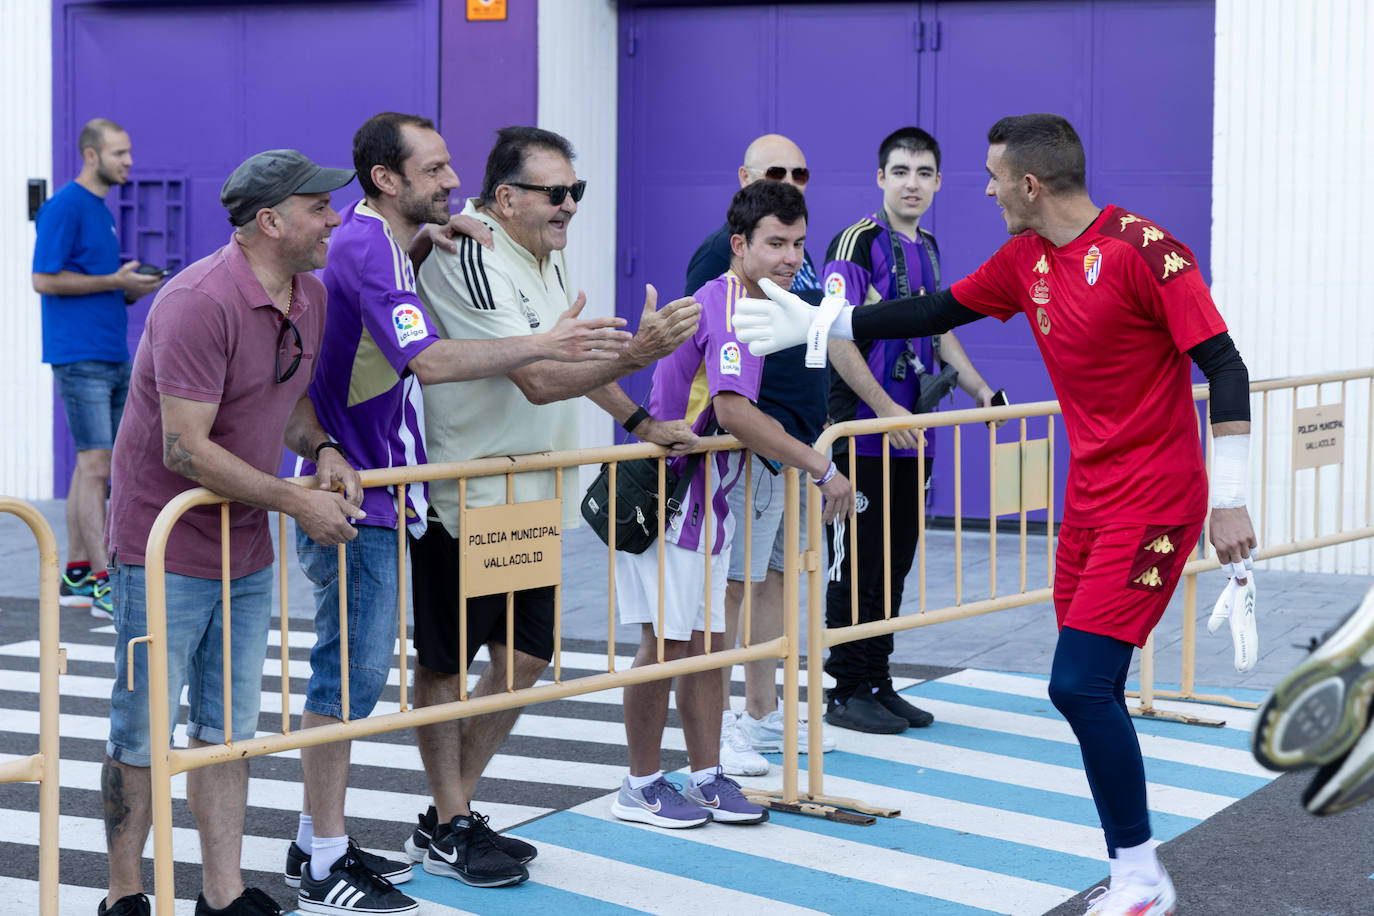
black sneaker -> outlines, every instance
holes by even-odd
[[[417,826],[405,842],[404,849],[413,862],[421,862],[425,860],[429,845],[437,825],[437,810],[432,804],[425,813],[417,816]],[[526,864],[537,856],[537,848],[524,841],[492,831],[487,827],[487,818],[482,818],[480,822],[482,827],[490,832],[496,846],[521,864]],[[474,809],[470,809],[473,815],[477,814]]]
[[[413,876],[413,870],[410,864],[388,859],[364,850],[350,837],[348,841],[348,850],[374,873],[385,878],[393,884],[400,884],[410,881]],[[310,855],[305,853],[294,840],[289,846],[283,876],[286,885],[295,888],[300,886],[301,876],[310,859]]]
[[[105,901],[101,900],[98,907],[98,916],[151,916],[150,900],[143,894],[139,893],[120,897],[111,908],[107,908]]]
[[[873,696],[884,709],[906,720],[910,727],[920,728],[930,726],[934,721],[934,715],[912,704],[895,691],[890,678],[879,685]]]
[[[299,911],[328,914],[391,914],[410,913],[418,910],[418,904],[400,891],[388,880],[374,872],[350,849],[334,863],[328,875],[317,881],[307,868],[301,875],[298,902]]]
[[[456,816],[447,824],[439,825],[431,839],[423,865],[428,873],[440,876],[453,877],[469,885],[480,887],[493,887],[518,884],[528,879],[528,870],[520,863],[500,849],[494,841],[495,835],[487,825],[485,817],[475,814],[469,817]]]
[[[828,698],[825,720],[827,724],[862,732],[877,734],[897,734],[905,731],[909,725],[907,719],[889,711],[864,687],[858,692],[846,697],[838,697],[832,693]]]
[[[269,895],[259,889],[250,887],[245,889],[243,893],[223,909],[215,909],[209,906],[203,894],[199,895],[196,903],[195,916],[282,916],[283,911]]]

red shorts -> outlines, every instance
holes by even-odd
[[[1069,627],[1143,646],[1149,635],[1162,616],[1188,558],[1193,554],[1201,533],[1203,521],[1181,525],[1126,524],[1087,528],[1060,526],[1053,591],[1058,627]]]

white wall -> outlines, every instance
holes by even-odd
[[[588,181],[588,189],[570,229],[570,241],[566,252],[573,284],[588,295],[584,317],[614,315],[616,286],[617,132],[617,10],[612,0],[541,0],[538,12],[538,126],[566,135],[577,150],[577,176]],[[581,400],[582,447],[605,445],[612,441],[608,415],[586,399]]]
[[[0,314],[5,333],[0,333],[0,488],[0,495],[31,499],[52,497],[52,379],[50,369],[40,362],[41,346],[39,299],[31,288],[31,263],[34,240],[33,224],[27,221],[27,178],[47,178],[51,194],[51,95],[51,9],[47,0],[7,0],[0,22],[0,84],[5,90],[5,104],[0,107],[0,131],[6,139],[0,145]]]
[[[1374,276],[1367,268],[1374,245],[1374,225],[1367,215],[1374,188],[1368,153],[1374,148],[1374,70],[1366,56],[1374,41],[1374,19],[1367,0],[1217,0],[1214,153],[1213,292],[1254,380],[1374,366]],[[1252,479],[1258,480],[1260,435],[1269,442],[1269,540],[1288,539],[1288,469],[1292,446],[1291,399],[1272,398],[1268,433],[1258,428],[1252,451]],[[1347,449],[1345,527],[1368,524],[1365,495],[1369,435],[1369,385],[1351,383],[1346,390]],[[1370,573],[1372,546],[1367,542],[1282,561],[1284,568]],[[1311,471],[1299,472],[1298,535],[1311,531],[1311,504],[1317,499]],[[1335,519],[1338,471],[1333,467],[1322,471],[1320,499],[1324,519]],[[1340,385],[1329,385],[1321,392],[1324,404],[1341,400]],[[1311,390],[1298,406],[1315,406],[1317,393]],[[1258,424],[1260,399],[1252,402]]]

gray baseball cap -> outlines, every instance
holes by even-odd
[[[299,151],[288,149],[276,149],[261,152],[249,158],[237,167],[226,180],[221,190],[221,201],[228,211],[231,224],[241,226],[253,220],[259,210],[277,205],[292,195],[331,192],[347,185],[356,176],[354,169],[333,169],[319,166]]]

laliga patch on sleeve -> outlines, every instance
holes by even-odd
[[[720,375],[741,376],[741,352],[738,343],[731,341],[722,346],[720,352]]]
[[[845,297],[845,279],[837,272],[832,272],[826,276],[824,283],[824,295],[828,297]]]
[[[429,333],[423,312],[413,304],[404,303],[393,309],[392,318],[399,346],[404,347],[411,342],[426,338]]]

